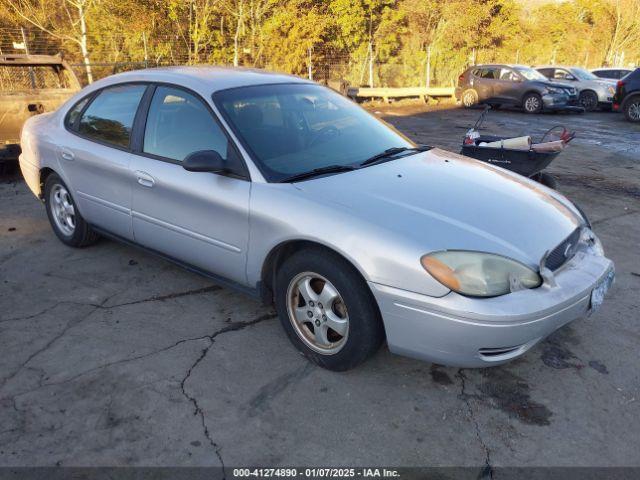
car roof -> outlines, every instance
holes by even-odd
[[[633,71],[633,69],[632,68],[624,67],[601,67],[603,68],[599,68],[591,69],[592,72],[599,71],[616,71],[620,70],[627,71]]]
[[[307,80],[290,75],[265,71],[265,70],[237,67],[203,66],[174,66],[168,67],[151,68],[120,73],[110,76],[91,84],[92,90],[119,83],[144,81],[176,84],[193,90],[207,96],[217,91],[240,87],[256,85],[286,83],[314,83]]]

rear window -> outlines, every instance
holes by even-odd
[[[43,66],[9,65],[0,65],[0,91],[11,92],[38,89],[66,89],[71,87],[68,77],[64,69],[61,67],[51,65]]]
[[[78,132],[82,135],[91,139],[121,147],[128,147],[134,120],[138,106],[147,85],[125,85],[103,89],[90,104],[84,112],[79,122]]]

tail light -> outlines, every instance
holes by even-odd
[[[458,77],[458,84],[461,85],[463,84],[464,80],[464,73],[462,74]]]
[[[623,86],[624,86],[625,82],[622,80],[618,80],[617,84],[617,88],[618,86],[619,88]]]

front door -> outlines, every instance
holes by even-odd
[[[513,104],[519,103],[520,99],[519,88],[521,84],[519,75],[510,68],[504,67],[500,69],[499,79],[494,82],[494,97],[502,103]]]
[[[141,152],[133,155],[130,170],[133,177],[133,194],[132,211],[134,236],[137,243],[170,256],[183,262],[242,284],[246,284],[245,270],[249,228],[249,202],[251,182],[242,177],[242,171],[233,171],[239,160],[238,155],[208,106],[196,95],[180,88],[167,86],[157,86],[150,102]],[[227,176],[206,172],[188,172],[180,165],[187,155],[199,150],[215,150],[227,161],[232,171]]]

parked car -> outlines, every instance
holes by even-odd
[[[633,71],[632,69],[620,68],[600,68],[598,69],[592,69],[591,73],[600,78],[617,80],[624,77]]]
[[[506,105],[521,107],[526,113],[539,113],[544,110],[561,110],[577,103],[577,90],[569,85],[550,81],[534,69],[525,66],[515,65],[477,65],[470,68],[460,75],[455,93],[456,97],[467,109],[479,103],[491,104],[494,108]]]
[[[573,85],[578,89],[578,103],[588,111],[593,111],[599,108],[605,108],[610,109],[613,101],[613,96],[615,93],[615,80],[605,79],[599,78],[590,72],[580,67],[570,67],[544,66],[535,68],[547,78],[554,81],[559,81]]]
[[[613,109],[616,111],[622,111],[628,121],[635,122],[640,122],[640,67],[617,82],[617,90],[614,98]]]
[[[438,149],[416,145],[338,93],[307,80],[285,75],[209,67],[174,67],[117,74],[88,86],[55,112],[32,117],[24,124],[20,165],[28,186],[44,203],[53,231],[63,243],[75,247],[87,246],[103,235],[136,245],[275,304],[284,329],[295,346],[317,364],[336,371],[353,367],[374,353],[385,337],[391,351],[443,364],[473,367],[496,365],[518,357],[556,329],[598,307],[613,278],[613,266],[582,212],[561,194],[506,170]]]
[[[35,55],[0,55],[0,122],[0,171],[5,169],[9,161],[15,165],[20,152],[19,141],[20,131],[24,121],[32,116],[44,112],[54,110],[81,88],[77,79],[66,62],[59,56]]]

